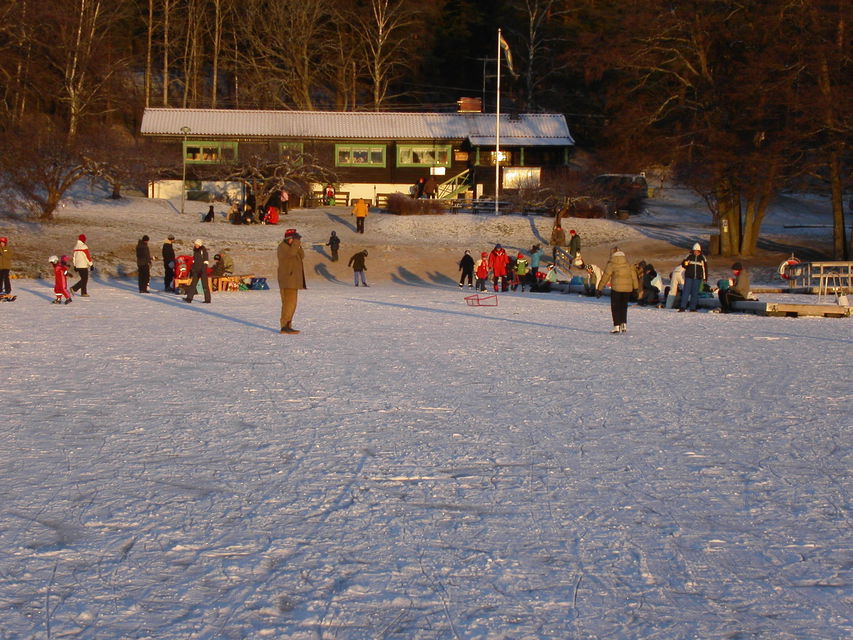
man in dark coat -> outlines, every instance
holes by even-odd
[[[281,301],[280,332],[288,334],[298,334],[299,330],[292,328],[292,321],[297,306],[299,289],[307,289],[303,266],[304,252],[301,243],[301,236],[293,229],[287,229],[283,241],[278,245],[277,254],[278,268],[277,272]]]
[[[325,245],[330,247],[332,261],[338,261],[339,255],[340,238],[337,236],[336,231],[332,230],[328,241]]]
[[[173,242],[175,238],[170,234],[162,246],[162,254],[164,269],[164,291],[170,292],[174,292],[174,270],[176,258]]]
[[[467,278],[469,288],[473,288],[474,258],[473,260],[469,250],[466,250],[463,256],[459,262],[459,269],[461,273],[459,284],[460,289],[464,286],[464,282]]]
[[[573,228],[569,232],[569,252],[573,261],[577,258],[580,253],[581,249],[581,238]]]
[[[348,262],[348,266],[353,267],[354,277],[354,282],[355,286],[359,286],[359,279],[360,279],[363,287],[368,287],[364,273],[366,269],[365,261],[368,253],[365,249],[352,255]]]
[[[152,260],[150,249],[148,245],[149,240],[149,236],[143,235],[136,245],[136,257],[138,272],[138,287],[140,293],[148,293],[150,280],[150,267]]]
[[[202,239],[195,239],[193,249],[193,263],[190,272],[192,279],[191,283],[188,288],[187,295],[184,299],[185,302],[191,303],[196,292],[198,282],[201,280],[204,294],[204,303],[211,303],[211,294],[208,274],[209,258],[208,250],[205,247]]]

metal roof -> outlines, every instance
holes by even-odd
[[[306,138],[374,140],[456,140],[469,139],[475,145],[494,145],[496,116],[488,113],[411,113],[300,111],[152,108],[146,108],[143,115],[141,133],[150,136],[183,136],[182,127],[188,127],[191,137],[288,138]],[[574,145],[564,116],[560,114],[501,114],[500,143],[506,146],[563,146]]]

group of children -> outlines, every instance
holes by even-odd
[[[487,282],[491,279],[494,292],[521,289],[522,293],[527,286],[530,291],[547,292],[557,280],[555,263],[548,263],[545,269],[540,269],[544,252],[538,244],[531,247],[529,260],[521,251],[515,256],[510,256],[501,245],[497,244],[491,252],[482,252],[479,260],[475,261],[467,249],[458,264],[461,275],[458,286],[464,288],[466,281],[469,288],[485,291]]]

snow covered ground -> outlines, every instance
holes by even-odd
[[[90,299],[53,307],[47,281],[15,280],[17,302],[0,304],[3,332],[0,474],[0,639],[400,638],[405,639],[844,639],[853,636],[850,361],[853,349],[851,320],[689,313],[630,307],[628,335],[610,336],[609,301],[556,294],[503,294],[497,307],[469,307],[458,288],[415,277],[365,289],[311,272],[294,321],[300,336],[279,335],[276,291],[214,294],[212,305],[186,305],[170,294],[139,295],[132,280],[95,276]]]

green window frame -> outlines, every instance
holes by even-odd
[[[452,162],[452,145],[439,145],[431,143],[424,143],[420,144],[398,144],[397,149],[397,167],[450,167]]]
[[[221,141],[183,141],[183,148],[184,159],[187,164],[219,164],[231,162],[237,159],[237,142]]]
[[[352,167],[378,167],[382,168],[386,167],[386,145],[366,144],[335,144],[335,166]]]
[[[280,159],[285,160],[295,156],[301,156],[304,152],[304,143],[300,142],[279,142],[279,155]],[[298,164],[302,164],[302,160],[300,157]]]

